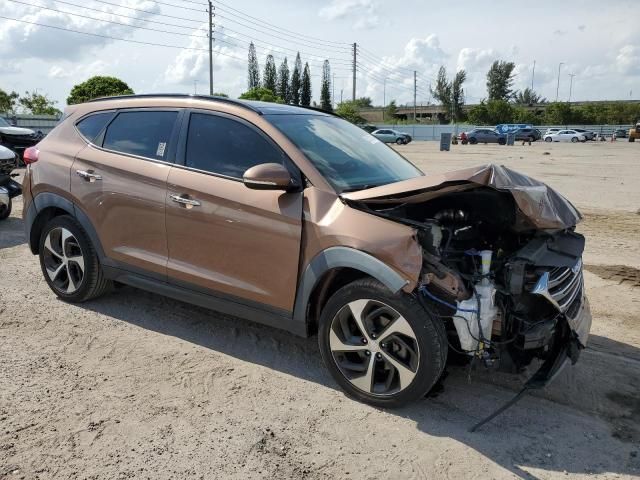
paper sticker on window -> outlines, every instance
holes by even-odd
[[[156,156],[161,157],[163,157],[165,152],[166,144],[166,142],[160,142],[157,149]]]

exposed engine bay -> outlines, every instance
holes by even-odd
[[[488,166],[475,172],[473,180],[451,180],[427,189],[359,200],[359,209],[415,227],[423,255],[423,263],[416,296],[446,322],[450,350],[482,361],[487,365],[509,372],[519,372],[535,358],[553,362],[561,356],[577,362],[579,350],[585,346],[591,321],[584,295],[581,258],[584,248],[584,237],[574,231],[581,216],[569,202],[544,184],[502,167]]]

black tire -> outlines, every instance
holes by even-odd
[[[530,137],[532,136],[528,137],[528,142],[531,143],[535,142],[535,141],[534,137]]]
[[[572,143],[576,143],[580,140],[576,137],[572,137],[571,140]]]
[[[504,139],[500,139],[498,142],[499,145],[506,145],[506,140]]]
[[[52,218],[43,228],[39,243],[39,255],[42,272],[47,283],[54,293],[63,300],[73,303],[80,303],[101,296],[112,288],[112,282],[104,277],[104,273],[93,245],[89,237],[79,223],[71,216],[65,215]],[[73,245],[77,257],[68,258],[82,258],[83,269],[81,278],[75,282],[75,290],[70,292],[60,285],[60,278],[52,279],[47,269],[52,269],[52,265],[46,264],[50,260],[57,261],[55,255],[50,255],[51,250],[44,246],[49,235],[61,230],[70,232],[74,241]],[[66,270],[67,286],[73,271],[80,272],[79,263],[68,260]],[[67,259],[67,248],[61,240],[62,253]]]
[[[629,137],[628,141],[631,142],[635,142],[635,137]]]
[[[4,205],[0,207],[0,220],[3,220],[7,219],[10,215],[12,210],[12,200],[13,199],[9,198],[9,202],[6,206]]]
[[[547,137],[543,140],[548,143],[552,142],[552,138],[551,137]]]
[[[478,143],[476,138],[472,137],[470,138],[469,138],[468,142],[470,143],[468,144],[474,145]]]
[[[397,138],[395,143],[398,145],[403,145],[405,142],[403,138]]]
[[[321,355],[325,364],[335,380],[347,394],[357,400],[379,407],[399,407],[423,397],[434,385],[440,377],[445,367],[448,351],[448,347],[444,323],[422,307],[415,297],[401,291],[395,294],[391,293],[386,287],[376,280],[368,278],[356,281],[341,288],[330,298],[321,313],[318,339]],[[330,335],[334,335],[337,330],[330,331],[333,323],[338,322],[343,311],[350,303],[369,298],[374,310],[383,304],[382,308],[389,307],[403,318],[411,328],[415,338],[402,337],[416,343],[418,353],[411,381],[405,386],[401,386],[400,373],[397,369],[393,374],[400,384],[399,390],[388,393],[379,393],[367,392],[355,386],[341,370],[335,353],[332,349]],[[385,357],[380,360],[370,359],[374,372],[381,368],[383,374],[389,371],[384,369],[390,365],[388,361],[390,350],[377,350],[384,352]],[[384,337],[384,328],[378,345],[383,349],[387,348],[394,340],[388,340],[393,334]],[[363,348],[374,347],[372,341]],[[367,314],[366,320],[374,314]],[[390,356],[397,361],[398,357]],[[379,352],[376,357],[381,357]]]

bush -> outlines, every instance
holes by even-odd
[[[239,97],[239,99],[250,100],[254,100],[267,102],[278,103],[284,103],[284,100],[280,97],[276,96],[270,89],[261,87],[251,89],[246,92],[242,93]]]
[[[116,77],[102,76],[95,76],[73,87],[67,100],[68,105],[86,102],[93,99],[103,97],[123,95],[134,94],[134,91],[124,82]]]

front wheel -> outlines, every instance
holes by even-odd
[[[381,407],[398,407],[424,396],[433,386],[441,375],[445,365],[448,351],[444,324],[424,309],[414,297],[403,292],[394,294],[376,280],[364,279],[351,283],[337,291],[328,301],[321,314],[318,340],[323,361],[338,384],[351,396],[360,401]]]
[[[0,206],[0,220],[4,220],[8,218],[10,216],[12,209],[12,200],[10,197],[8,203],[9,204]]]
[[[544,140],[544,141],[549,143],[552,142],[552,138],[550,137],[546,137]]]
[[[395,143],[398,145],[403,145],[405,143],[404,139],[400,138],[397,138]]]
[[[578,142],[578,138],[576,137],[572,137],[571,140],[572,143],[576,143]]]

